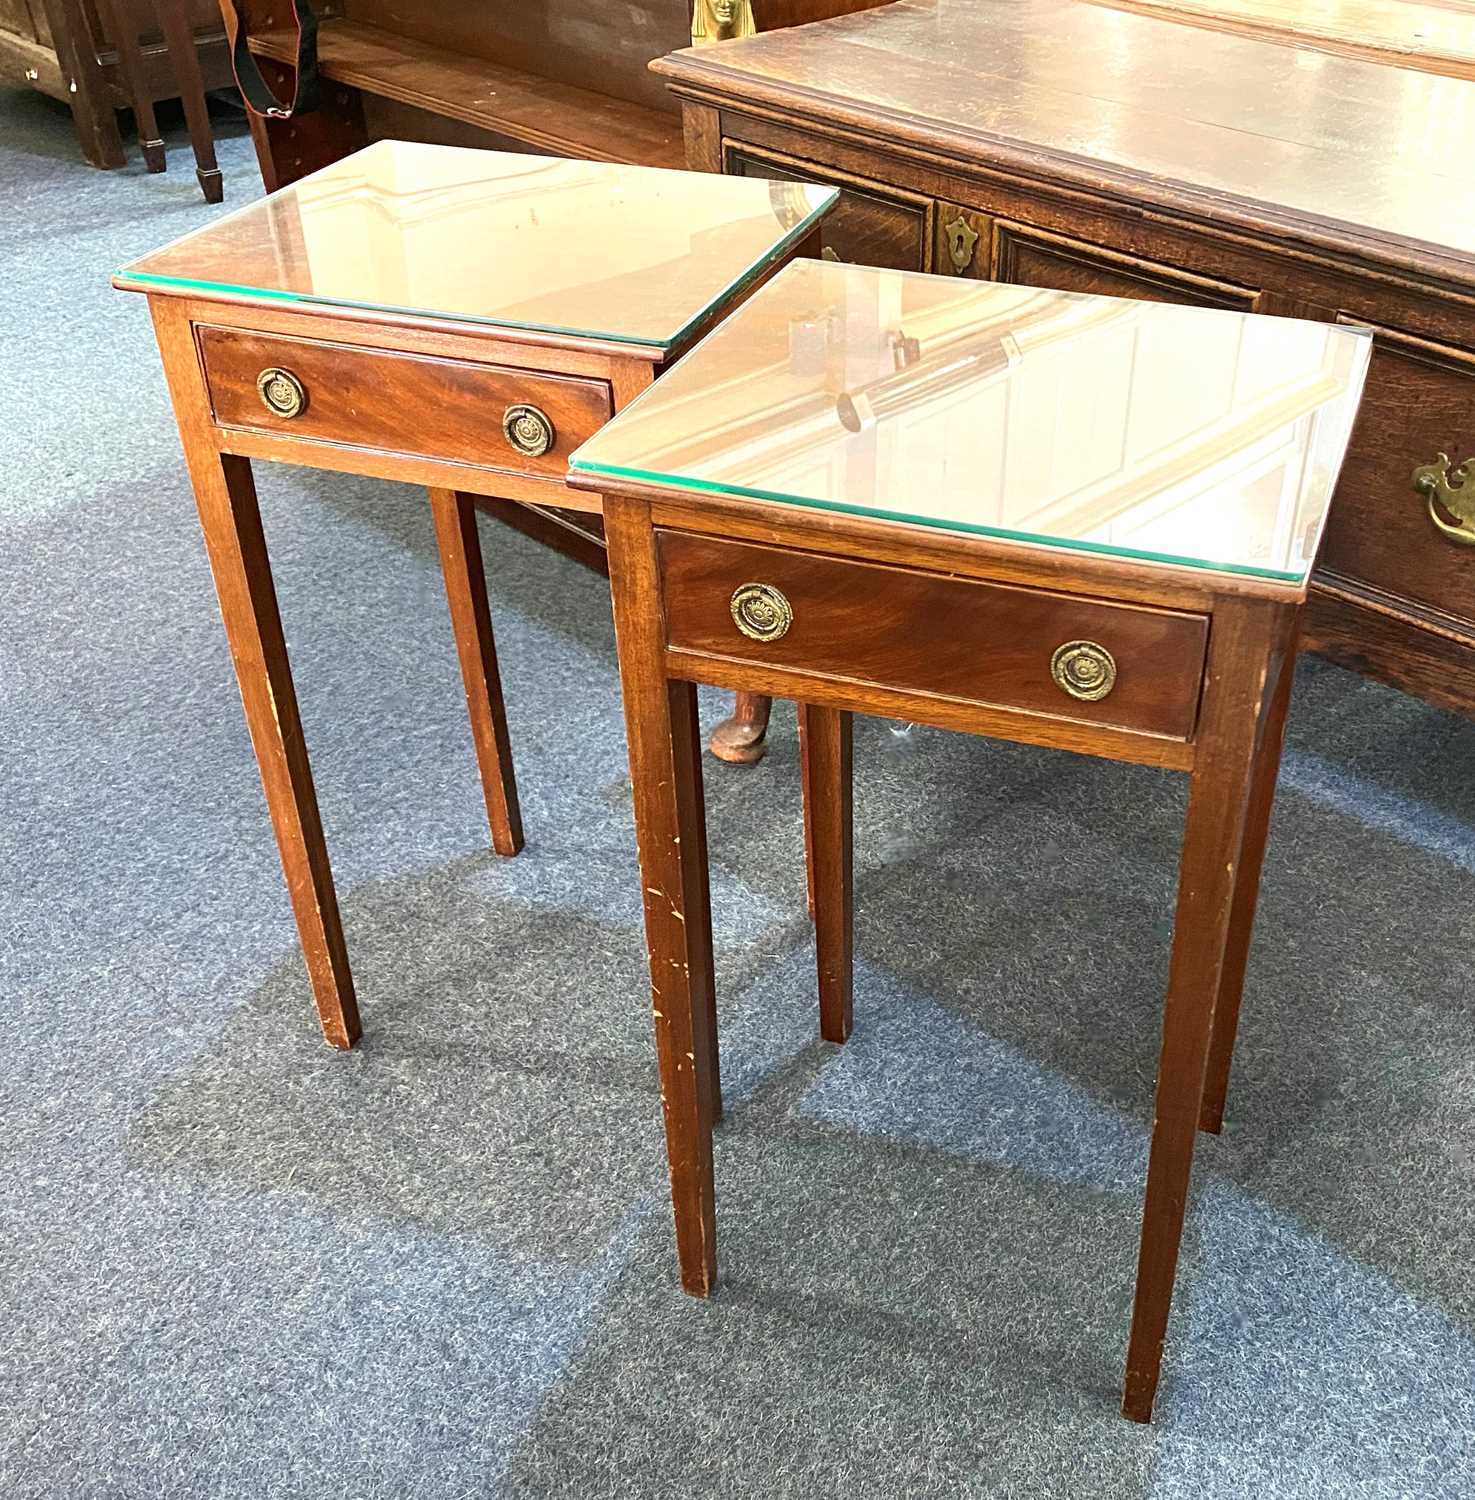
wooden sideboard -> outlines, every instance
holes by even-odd
[[[1198,28],[1071,0],[901,0],[878,10],[670,56],[653,65],[683,103],[688,164],[708,170],[834,183],[845,193],[825,232],[828,246],[844,260],[1098,293],[1190,303],[1373,326],[1377,344],[1364,404],[1323,545],[1307,630],[1313,648],[1439,705],[1475,713],[1475,531],[1459,525],[1461,509],[1475,528],[1475,464],[1464,496],[1451,484],[1440,501],[1414,488],[1413,472],[1447,454],[1454,467],[1475,455],[1475,194],[1471,190],[1475,83]]]
[[[595,0],[428,0],[412,6],[397,0],[320,0],[319,69],[327,84],[318,110],[287,120],[251,119],[259,163],[267,189],[275,190],[367,143],[385,137],[679,168],[684,155],[675,103],[648,70],[649,61],[697,37],[704,43],[825,19],[887,0],[633,0],[614,7]],[[250,44],[270,82],[287,96],[296,40],[292,0],[232,0],[249,25]]]

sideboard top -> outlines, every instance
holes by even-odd
[[[1346,249],[1350,242],[1375,258],[1475,285],[1475,83],[1176,23],[1071,0],[900,0],[879,9],[669,56],[652,65],[680,89],[767,105],[955,161],[1017,164],[1119,197]]]

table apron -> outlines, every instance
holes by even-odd
[[[1195,742],[911,690],[677,648],[668,646],[663,654],[667,677],[714,687],[766,694],[773,697],[1038,746],[1061,749],[1120,761],[1191,772],[1195,761]]]

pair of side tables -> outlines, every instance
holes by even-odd
[[[428,486],[496,849],[514,854],[522,841],[474,512],[478,497],[603,513],[627,724],[659,1063],[682,1285],[706,1296],[716,1279],[712,1129],[721,1112],[696,683],[787,697],[799,702],[823,1037],[842,1043],[852,1030],[851,714],[858,711],[1188,772],[1191,779],[1123,1411],[1148,1421],[1157,1387],[1197,1131],[1220,1127],[1303,601],[1367,366],[1369,336],[1342,327],[841,266],[816,259],[829,189],[382,142],[131,266],[115,283],[149,295],[224,618],[325,1034],[342,1047],[359,1036],[358,1015],[249,465],[270,458]]]

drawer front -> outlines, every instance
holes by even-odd
[[[833,169],[748,146],[725,143],[722,169],[728,175],[822,184],[840,189],[840,199],[822,227],[824,245],[845,262],[888,268],[922,271],[929,270],[935,208],[932,199]]]
[[[1330,516],[1319,562],[1323,569],[1475,622],[1475,548],[1443,535],[1430,516],[1427,499],[1411,486],[1414,467],[1433,464],[1442,451],[1456,465],[1475,456],[1475,356],[1381,330],[1377,335],[1361,407]],[[1452,514],[1440,512],[1447,524],[1455,523]]]
[[[1177,304],[1207,306],[1253,312],[1260,294],[1256,291],[1058,235],[1000,221],[996,226],[991,274],[993,280],[1043,288]]]
[[[601,381],[460,361],[202,326],[196,330],[215,419],[220,425],[563,480],[569,454],[613,414],[609,387]],[[533,407],[551,426],[551,444],[541,454],[520,449],[503,428],[507,412],[514,407]],[[297,415],[281,415],[269,405],[257,383],[267,370],[281,370],[299,384],[305,403]],[[533,449],[541,445],[535,418],[516,429]]]
[[[1132,606],[663,531],[659,536],[667,644],[675,648],[1089,723],[1109,725],[1187,740],[1195,728],[1209,624],[1205,616]],[[1051,660],[1071,642],[1087,642],[1108,652],[1117,674],[1109,692],[1092,702],[1073,696],[1055,682]],[[778,590],[792,613],[788,628],[778,639],[756,640],[743,633],[734,617],[734,594],[752,583]]]

